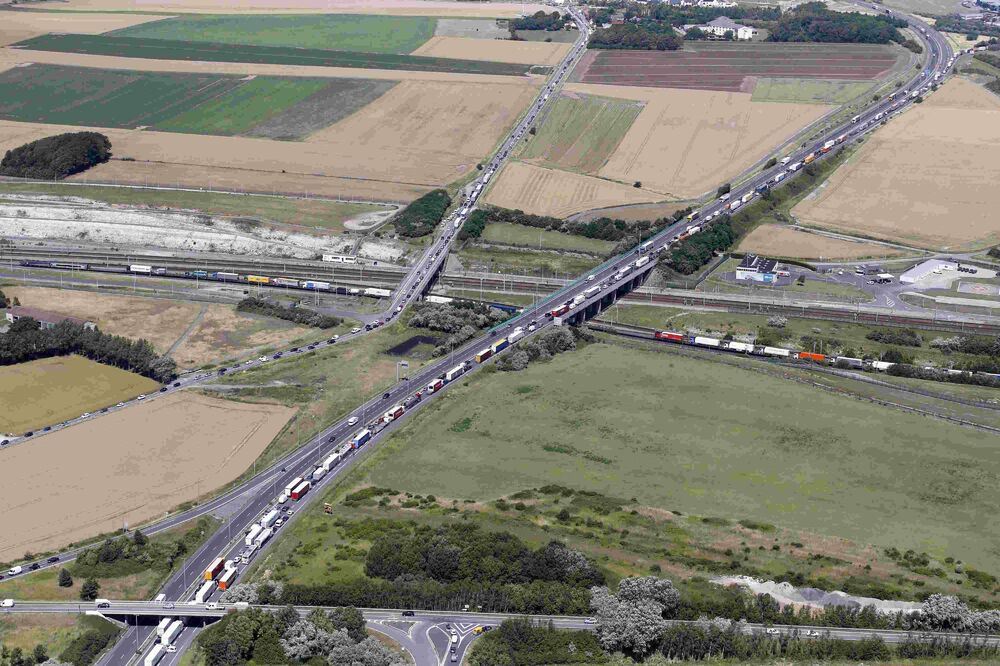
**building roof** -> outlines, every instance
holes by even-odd
[[[735,31],[741,28],[745,28],[748,27],[737,23],[731,19],[725,16],[721,16],[714,19],[707,24],[709,26]]]
[[[777,262],[775,259],[771,259],[748,253],[743,258],[738,268],[741,271],[754,271],[760,273],[767,273],[774,272]]]
[[[37,308],[20,306],[12,306],[7,310],[16,318],[29,317],[43,323],[50,323],[54,324],[64,321],[68,321],[82,325],[88,323],[86,320],[66,315]]]

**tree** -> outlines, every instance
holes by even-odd
[[[642,186],[642,185],[641,181],[635,181],[633,185],[634,188],[641,188]]]
[[[42,643],[36,645],[33,651],[33,657],[36,664],[41,664],[48,660],[48,656],[46,648]]]
[[[696,26],[694,26],[685,32],[685,40],[701,40],[706,38],[706,33]]]
[[[770,157],[772,158],[768,159],[764,166],[765,170],[773,167],[777,164],[777,158],[775,157]]]
[[[252,658],[255,663],[268,665],[275,664],[284,664],[288,663],[288,659],[285,654],[280,642],[280,638],[273,624],[268,624],[263,630],[253,646]]]
[[[73,585],[73,581],[72,577],[70,573],[66,568],[61,568],[58,578],[58,585],[61,587],[70,587]]]
[[[96,599],[99,593],[100,585],[96,579],[88,578],[81,587],[79,595],[81,600],[86,601],[92,601]]]
[[[148,543],[148,539],[141,531],[137,529],[133,534],[132,540],[135,545],[140,548],[145,547]]]
[[[0,175],[7,176],[35,178],[47,180],[60,179],[83,171],[100,163],[107,162],[111,156],[111,143],[105,135],[94,132],[77,132],[57,135],[37,140],[8,151],[0,162]]]
[[[720,197],[725,194],[729,193],[731,190],[731,183],[725,183],[718,188],[717,192],[717,196]]]

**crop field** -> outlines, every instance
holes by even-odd
[[[404,491],[434,494],[440,501],[485,500],[550,483],[594,491],[673,511],[756,521],[872,544],[953,556],[981,570],[999,569],[998,536],[987,526],[1000,501],[993,479],[1000,470],[1000,457],[992,435],[889,409],[750,370],[674,354],[596,344],[519,372],[484,375],[458,386],[390,438],[372,457],[363,482]]]
[[[7,194],[25,195],[38,194],[63,197],[79,197],[108,204],[159,209],[191,210],[219,216],[250,217],[269,223],[313,228],[335,233],[343,232],[345,222],[369,213],[380,213],[391,210],[383,206],[361,203],[348,203],[318,199],[291,198],[267,196],[251,196],[205,192],[175,191],[156,189],[94,187],[60,184],[40,184],[0,183],[0,201]]]
[[[487,225],[481,237],[483,241],[490,243],[503,244],[548,250],[565,250],[603,255],[611,250],[615,246],[613,242],[531,227],[524,225],[495,223]]]
[[[445,58],[452,58],[553,66],[557,65],[570,49],[570,45],[558,43],[544,43],[521,41],[512,41],[508,39],[489,39],[443,36],[435,36],[411,54]]]
[[[511,76],[524,76],[530,68],[526,65],[393,54],[385,54],[297,47],[243,45],[175,40],[71,34],[49,34],[20,42],[16,45],[25,49],[71,53],[153,59],[184,60],[210,62],[264,63],[303,66],[312,66],[491,74]]]
[[[33,65],[12,69],[0,74],[0,84],[6,92],[0,104],[0,118],[17,121],[125,128],[147,127],[153,130],[224,135],[246,134],[274,138],[295,138],[327,126],[363,107],[393,86],[391,82],[359,79],[326,79],[224,76],[189,73],[162,73],[91,69],[48,65]]]
[[[5,408],[0,416],[0,433],[18,434],[47,425],[51,425],[141,394],[153,392],[160,388],[158,383],[142,376],[76,356],[65,356],[38,360],[12,365],[0,366],[0,402]]]
[[[741,252],[750,252],[772,256],[791,258],[827,260],[834,259],[854,259],[892,257],[903,255],[901,250],[872,243],[856,242],[800,231],[790,227],[774,224],[765,224],[757,227],[740,241],[737,250]]]
[[[277,405],[255,405],[216,399],[187,392],[166,396],[122,411],[111,413],[76,426],[0,452],[0,463],[5,471],[5,490],[0,507],[6,517],[5,537],[0,546],[0,559],[7,560],[21,556],[25,551],[43,552],[89,536],[119,529],[124,522],[134,526],[228,483],[246,470],[284,426],[293,410]]]
[[[663,203],[628,205],[595,210],[572,216],[572,219],[580,221],[591,221],[603,217],[628,221],[637,221],[654,220],[670,216],[688,205],[683,202],[667,202]]]
[[[874,80],[886,74],[897,63],[898,53],[885,46],[856,44],[803,44],[758,42],[750,44],[707,43],[689,44],[677,51],[590,51],[573,72],[573,81],[630,86],[681,88],[738,92],[752,90],[752,77],[812,78],[821,79]]]
[[[91,292],[41,287],[6,287],[5,293],[27,305],[42,306],[61,313],[94,321],[103,332],[133,338],[144,338],[151,342],[160,354],[171,350],[171,355],[181,368],[193,368],[237,357],[247,357],[262,349],[284,345],[301,338],[315,334],[313,329],[297,326],[285,321],[237,312],[232,306],[112,294],[96,294]]]
[[[876,83],[870,81],[776,78],[758,78],[753,90],[752,101],[759,102],[782,102],[828,104],[845,104],[863,95],[872,89]]]
[[[604,166],[644,107],[641,101],[617,99],[569,93],[559,98],[544,120],[538,133],[533,137],[520,154],[521,159],[541,165],[594,175]]]
[[[10,11],[4,13],[4,19],[0,26],[0,46],[2,46],[51,32],[69,32],[87,34],[98,34],[147,22],[162,20],[162,16],[135,14],[109,14],[87,13],[79,14],[35,12],[18,12]]]
[[[739,174],[828,111],[829,107],[813,104],[763,103],[753,102],[750,94],[700,90],[665,90],[661,88],[583,84],[569,84],[570,92],[599,95],[643,102],[644,107],[597,175],[601,177],[630,185],[638,181],[643,188],[658,193],[660,199],[689,199],[698,197]],[[605,205],[632,203],[624,200],[611,202]]]
[[[574,213],[621,204],[654,202],[665,197],[656,193],[604,179],[541,167],[521,162],[510,162],[504,168],[487,192],[485,203],[512,209],[520,209],[529,213],[559,217],[566,217]]]
[[[923,247],[952,251],[981,248],[1000,242],[1000,218],[995,214],[1000,203],[1000,193],[994,185],[1000,180],[1000,99],[970,81],[952,78],[938,91],[930,94],[925,102],[894,119],[876,133],[812,195],[801,201],[792,212],[803,224],[870,236]]]
[[[395,54],[409,53],[423,44],[434,35],[436,20],[430,17],[410,17],[351,14],[303,15],[298,14],[240,15],[225,14],[221,15],[190,15],[168,18],[141,26],[135,26],[104,33],[111,36],[245,45],[308,48]]]
[[[437,18],[434,34],[437,37],[450,37],[473,38],[483,40],[509,39],[509,30],[505,27],[500,27],[496,18]]]
[[[424,16],[506,18],[518,17],[525,13],[529,14],[550,8],[542,4],[503,2],[477,3],[456,2],[452,0],[380,0],[377,6],[380,14],[399,16]],[[249,0],[239,4],[241,12],[249,14],[371,14],[373,3],[356,0]],[[155,0],[143,3],[144,11],[171,14],[208,13],[220,14],[232,11],[234,6],[229,0]],[[135,11],[135,0],[68,0],[59,5],[59,10],[86,11]]]

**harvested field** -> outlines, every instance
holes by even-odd
[[[553,66],[557,65],[571,48],[569,44],[527,42],[494,39],[488,40],[473,38],[442,36],[434,36],[412,54],[444,58],[471,59],[497,62]]]
[[[399,17],[352,14],[296,15],[261,15],[228,14],[224,15],[187,15],[167,19],[141,26],[116,30],[107,34],[117,36],[263,46],[281,46],[401,54],[411,52],[435,34],[435,19],[427,17]]]
[[[688,199],[697,197],[736,176],[764,157],[777,146],[826,113],[829,107],[818,105],[770,103],[753,103],[749,94],[701,90],[670,90],[624,86],[568,84],[569,91],[643,101],[645,106],[598,175],[624,183],[641,182],[644,188],[659,193],[662,199]]]
[[[512,162],[505,167],[487,194],[484,202],[506,208],[519,209],[529,213],[559,217],[566,217],[577,212],[626,203],[642,203],[655,201],[663,197],[657,193],[589,176],[540,167],[520,162]]]
[[[679,51],[592,51],[587,53],[574,72],[572,80],[588,83],[633,86],[677,88],[749,92],[752,88],[752,77],[769,77],[874,80],[888,72],[895,64],[901,53],[886,46],[855,44],[798,44],[757,42],[749,44],[704,43],[689,44]]]
[[[144,338],[150,341],[159,353],[164,353],[179,342],[171,355],[181,368],[192,368],[234,357],[246,357],[258,349],[283,345],[309,334],[310,329],[295,326],[281,320],[260,317],[236,312],[232,306],[217,304],[205,304],[154,298],[117,295],[38,287],[7,287],[3,290],[11,297],[16,297],[26,305],[49,308],[61,313],[94,321],[103,332],[133,338]]]
[[[140,24],[145,22],[162,20],[163,16],[153,15],[131,14],[61,14],[38,12],[9,10],[0,15],[0,47],[51,32],[70,32],[84,34],[97,34]]]
[[[31,65],[12,69],[0,75],[0,84],[6,92],[0,103],[0,118],[19,121],[131,128],[141,127],[165,131],[227,135],[245,134],[273,138],[291,139],[325,127],[365,106],[392,86],[391,82],[360,79],[249,77],[187,73],[157,73],[70,67],[54,65]],[[81,97],[81,89],[89,92]]]
[[[497,2],[465,2],[441,0],[243,0],[145,0],[59,0],[49,3],[43,2],[33,3],[33,7],[59,10],[92,11],[110,10],[119,11],[136,11],[138,5],[145,11],[172,13],[221,13],[238,11],[247,14],[328,14],[332,13],[373,14],[403,16],[494,17],[518,17],[523,13],[530,13],[549,9],[546,5]]]
[[[165,58],[206,62],[238,62],[314,66],[450,72],[524,76],[530,68],[524,65],[406,55],[277,46],[234,45],[230,44],[146,38],[97,36],[76,34],[48,34],[19,42],[13,46],[33,50],[151,59]]]
[[[828,104],[845,104],[867,93],[877,84],[872,81],[775,78],[759,78],[753,89],[752,102],[782,102]]]
[[[62,356],[0,367],[0,404],[5,405],[0,417],[0,433],[18,434],[50,425],[132,398],[143,393],[151,393],[159,389],[159,384],[148,378],[78,356]]]
[[[457,37],[481,39],[509,39],[509,30],[505,27],[501,27],[496,19],[450,18],[438,18],[433,35],[443,37]],[[508,22],[504,21],[504,26]]]
[[[533,163],[594,175],[603,167],[643,108],[643,102],[568,93],[558,99],[542,123],[540,129],[523,150],[520,157]]]
[[[6,519],[0,559],[9,560],[29,551],[37,552],[53,549],[96,534],[119,529],[125,521],[132,527],[223,485],[242,474],[284,426],[295,410],[276,405],[238,403],[184,392],[171,395],[104,416],[0,452],[0,463],[5,471],[5,490],[0,505]]]
[[[737,249],[741,252],[749,252],[786,258],[827,260],[836,259],[857,259],[890,257],[902,255],[903,251],[877,244],[843,240],[797,230],[791,227],[773,224],[764,224],[756,228],[741,241]]]
[[[957,78],[949,80],[942,88],[871,136],[865,145],[818,190],[791,210],[801,223],[943,250],[977,249],[1000,242],[1000,219],[996,214],[1000,201],[1000,158],[1000,99],[971,82]]]

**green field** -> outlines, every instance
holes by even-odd
[[[322,128],[359,109],[392,87],[393,82],[354,80],[269,77],[245,77],[209,74],[140,72],[45,65],[33,65],[9,70],[0,75],[0,86],[6,91],[0,103],[0,118],[19,121],[121,128],[147,127],[154,130],[225,135],[247,134],[291,140]]]
[[[112,36],[263,46],[290,47],[402,54],[411,53],[434,35],[436,19],[428,17],[382,16],[337,14],[323,15],[190,15],[172,18],[105,33]]]
[[[17,46],[34,50],[140,58],[214,62],[260,63],[302,66],[316,66],[469,73],[521,76],[536,68],[532,66],[484,61],[405,55],[280,46],[235,45],[219,43],[109,36],[53,33],[18,42]]]
[[[565,250],[603,255],[610,251],[614,247],[614,243],[607,241],[515,224],[498,223],[487,225],[481,237],[483,241],[499,244],[504,244],[541,249]]]
[[[523,150],[521,157],[527,160],[540,160],[544,165],[590,174],[598,172],[616,148],[644,106],[639,102],[585,95],[570,97],[564,95],[558,99],[536,135]]]
[[[265,221],[319,228],[338,233],[344,230],[343,222],[359,214],[386,210],[385,206],[263,195],[246,195],[99,186],[80,186],[64,184],[38,184],[0,183],[0,199],[5,194],[38,194],[79,197],[112,204],[161,207],[200,211],[212,215],[251,217]]]
[[[44,613],[7,614],[0,622],[0,642],[4,649],[21,648],[25,655],[31,655],[36,645],[42,644],[50,658],[56,658],[69,646],[72,641],[89,630],[116,631],[110,621],[99,617],[83,615]]]
[[[0,418],[0,433],[17,433],[62,421],[139,395],[157,390],[159,384],[151,379],[77,356],[64,356],[0,367],[0,404],[4,405]]]
[[[675,511],[757,521],[875,544],[956,557],[979,569],[995,572],[1000,566],[1000,538],[988,527],[1000,501],[994,481],[1000,469],[995,436],[862,402],[762,373],[672,354],[596,344],[517,373],[490,375],[456,387],[389,440],[373,457],[365,482],[398,490],[433,494],[440,499],[487,499],[551,483],[604,493]]]
[[[827,104],[845,104],[869,92],[877,83],[870,81],[830,80],[814,79],[783,78],[759,78],[753,92],[752,101]]]
[[[602,260],[597,257],[584,257],[576,255],[565,255],[554,252],[543,252],[523,250],[510,250],[476,247],[466,247],[458,252],[457,256],[467,270],[495,272],[514,274],[570,277],[574,277],[600,264]]]

